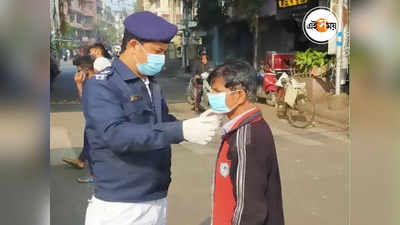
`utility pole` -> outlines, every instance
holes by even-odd
[[[255,30],[254,34],[255,33],[254,37],[255,35],[254,42],[254,53],[253,57],[254,55],[253,65],[254,69],[258,70],[257,69],[258,54],[258,50],[259,34],[259,18],[257,14],[256,16],[255,29]]]
[[[336,45],[336,80],[335,91],[335,95],[340,95],[341,91],[341,87],[342,67],[342,56],[343,36],[343,25],[344,27],[343,20],[343,1],[345,0],[338,0],[337,11],[338,20],[339,24],[339,29],[337,34]]]
[[[184,26],[182,44],[182,66],[186,71],[187,66],[186,61],[187,63],[187,54],[188,36],[188,27],[189,29],[188,22],[189,18],[188,17],[188,0],[183,0],[183,12],[184,16],[183,20]]]

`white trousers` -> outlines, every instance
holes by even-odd
[[[91,200],[89,200],[88,206],[86,214],[85,225],[166,225],[167,205],[167,198],[165,198],[158,200],[140,203],[109,202],[98,199],[93,196]]]

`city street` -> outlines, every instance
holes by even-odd
[[[61,61],[61,65],[60,68],[61,72],[56,79],[54,86],[54,91],[51,95],[51,103],[73,103],[78,104],[79,97],[75,85],[73,77],[76,72],[76,68],[72,64],[72,60],[65,61]],[[162,86],[164,93],[166,97],[170,103],[182,102],[184,100],[183,91],[182,87],[186,85],[189,79],[185,79],[185,74],[181,72],[180,67],[177,60],[170,60],[166,65],[162,72],[162,76],[159,76],[158,81]],[[187,78],[190,75],[186,75]]]
[[[311,128],[303,129],[292,128],[286,120],[278,119],[274,108],[257,103],[258,107],[262,110],[264,118],[270,126],[274,135],[278,155],[282,184],[286,225],[341,225],[347,223],[349,215],[349,145],[348,132],[340,128],[319,124]],[[51,98],[50,138],[51,158],[51,224],[58,225],[83,225],[87,202],[93,190],[92,185],[76,183],[76,178],[88,174],[87,169],[79,170],[68,167],[60,160],[64,157],[76,157],[82,147],[84,120],[73,78],[75,70],[70,61],[62,63],[62,72],[56,80]],[[211,180],[220,138],[218,134],[212,142],[204,146],[187,143],[173,145],[172,160],[172,179],[168,199],[168,225],[204,225],[209,224],[211,209]],[[166,69],[159,75],[158,80],[162,87],[170,108],[170,112],[180,119],[186,119],[196,116],[185,101],[185,92],[189,77],[183,73],[177,61],[172,61],[166,64]]]

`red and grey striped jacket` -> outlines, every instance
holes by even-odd
[[[263,118],[259,109],[255,108],[241,116],[233,126],[223,137],[222,143],[218,154],[213,183],[213,202],[212,225],[284,225],[284,220],[282,202],[281,183],[275,146],[271,130]]]

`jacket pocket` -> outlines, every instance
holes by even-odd
[[[146,123],[150,122],[151,118],[154,115],[153,111],[150,106],[149,106],[142,100],[137,100],[139,101],[123,103],[122,106],[124,112],[126,117],[132,122],[140,124]]]

